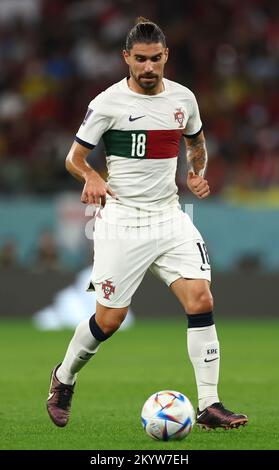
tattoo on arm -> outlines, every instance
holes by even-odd
[[[205,139],[202,131],[197,137],[193,138],[185,138],[186,144],[186,151],[188,166],[189,171],[193,171],[196,174],[204,177],[208,160],[207,156],[207,152],[205,143]]]

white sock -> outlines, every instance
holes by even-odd
[[[219,365],[220,361],[219,344],[215,327],[215,325],[193,328],[188,328],[187,335],[188,352],[195,372],[198,394],[199,406],[199,410],[202,411],[207,407],[216,402],[219,402],[217,387],[219,375]]]
[[[56,375],[59,381],[65,384],[73,385],[76,380],[77,372],[83,367],[84,367],[91,357],[97,352],[100,342],[95,339],[90,330],[89,325],[89,320],[87,319],[80,322],[76,329],[73,337],[69,344],[66,354],[62,363],[56,373]]]

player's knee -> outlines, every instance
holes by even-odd
[[[209,312],[213,310],[213,298],[210,292],[202,292],[197,295],[188,301],[186,306],[186,310],[188,314],[192,314],[199,313]]]
[[[105,335],[109,337],[110,336],[118,330],[125,318],[127,313],[126,309],[116,311],[112,311],[112,309],[110,309],[110,311],[100,315],[96,315],[96,319],[99,326]]]
[[[103,331],[105,335],[110,336],[118,330],[122,322],[118,319],[107,319],[101,322],[101,324],[102,331]]]

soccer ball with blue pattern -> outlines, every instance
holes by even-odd
[[[164,390],[153,394],[146,401],[142,409],[141,418],[143,426],[148,435],[154,439],[166,441],[171,440],[180,440],[186,437],[190,432],[195,422],[195,413],[192,405],[189,399],[180,392],[168,390]]]

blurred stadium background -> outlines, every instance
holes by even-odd
[[[0,0],[0,289],[1,299],[0,316],[11,318],[25,316],[30,317],[38,310],[51,303],[56,292],[73,282],[78,272],[92,263],[92,241],[85,237],[85,227],[89,234],[93,215],[80,202],[81,186],[65,171],[64,160],[90,100],[101,91],[128,73],[120,55],[127,32],[137,15],[144,15],[159,23],[165,32],[170,50],[170,57],[165,76],[188,86],[196,94],[200,107],[209,154],[208,178],[211,186],[211,197],[204,202],[193,201],[185,185],[185,158],[181,155],[177,176],[182,205],[194,203],[194,220],[207,242],[213,268],[213,289],[216,300],[216,312],[225,315],[277,315],[276,293],[279,280],[279,89],[279,45],[278,2],[270,0],[177,0],[171,1],[85,0]],[[163,315],[182,310],[166,288],[148,276],[132,302],[136,315]],[[91,163],[103,176],[106,172],[103,148],[100,144],[92,154]]]

